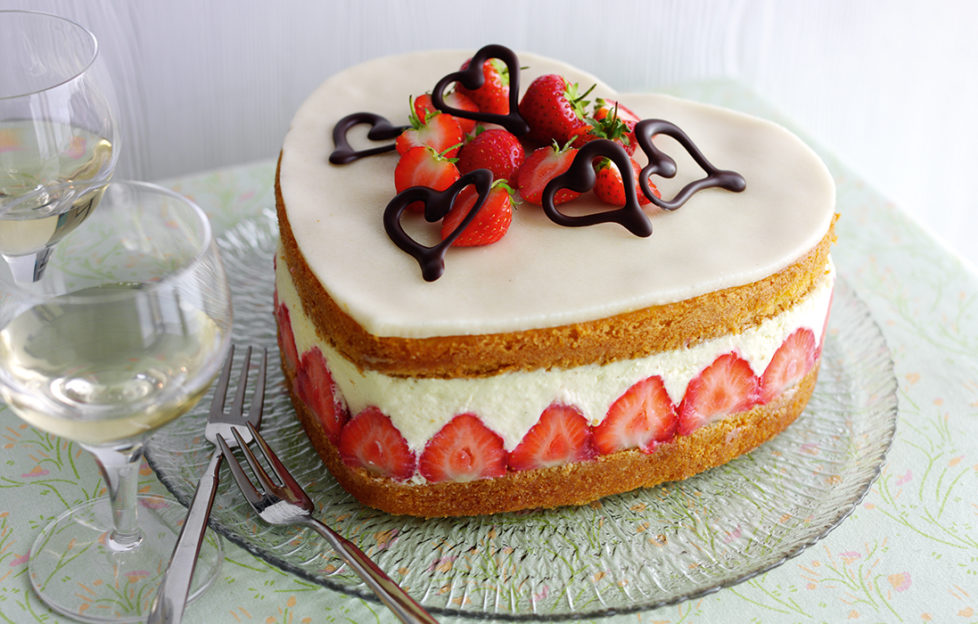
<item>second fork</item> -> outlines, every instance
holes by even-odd
[[[401,621],[410,624],[438,624],[435,619],[358,547],[312,515],[315,504],[254,427],[249,426],[249,433],[268,463],[277,482],[272,480],[237,428],[231,432],[258,481],[260,488],[251,482],[223,436],[218,436],[218,442],[225,457],[232,475],[249,504],[265,522],[275,525],[300,525],[313,529],[325,538],[339,556]]]

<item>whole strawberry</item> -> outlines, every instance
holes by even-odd
[[[507,130],[494,128],[482,132],[461,148],[456,165],[461,175],[479,168],[489,169],[492,173],[494,180],[505,180],[515,182],[516,173],[525,158],[525,151],[518,138]]]
[[[501,180],[497,180],[492,185],[484,203],[478,212],[452,244],[454,246],[479,246],[491,244],[502,238],[508,230],[512,219],[512,189]],[[478,194],[473,186],[468,186],[460,192],[442,223],[441,236],[443,240],[453,233],[472,209],[478,199]]]
[[[483,74],[485,81],[482,87],[474,90],[464,88],[460,84],[456,87],[456,91],[472,100],[477,105],[480,112],[504,115],[509,114],[509,73],[505,63],[499,59],[488,59],[483,64]],[[469,67],[471,58],[461,65],[463,70]]]
[[[617,206],[623,206],[626,202],[623,177],[617,166],[609,158],[601,158],[595,166],[596,180],[593,189],[596,196],[605,203]],[[641,167],[635,159],[630,159],[633,174],[632,178],[638,203],[643,206],[652,202],[644,193],[640,184]],[[649,185],[656,197],[662,197],[655,185],[650,180]]]
[[[577,83],[568,83],[565,78],[557,74],[548,74],[538,78],[531,83],[519,104],[519,113],[530,126],[530,131],[527,137],[529,141],[547,145],[554,141],[562,145],[578,135],[587,131],[590,126],[587,121],[587,107],[589,103],[585,98],[595,86],[582,93],[578,93],[579,89]]]

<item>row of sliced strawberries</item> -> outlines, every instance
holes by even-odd
[[[730,415],[771,401],[806,375],[816,362],[820,349],[811,330],[802,327],[786,338],[761,376],[756,376],[747,362],[733,352],[721,355],[689,382],[682,400],[676,405],[668,395],[660,375],[651,376],[632,385],[611,405],[604,420],[592,427],[577,407],[555,403],[547,408],[512,451],[506,452],[502,438],[472,413],[457,414],[429,440],[418,458],[386,414],[371,406],[350,418],[339,396],[323,355],[317,346],[298,356],[287,306],[276,301],[280,347],[288,366],[295,371],[295,390],[300,399],[317,415],[330,441],[336,445],[344,462],[383,477],[404,481],[419,473],[430,482],[469,480],[502,476],[509,471],[521,471],[582,461],[632,448],[651,453],[660,445]]]
[[[493,174],[494,181],[487,204],[478,217],[453,244],[457,246],[475,246],[495,243],[506,233],[511,222],[513,205],[520,200],[540,206],[545,184],[569,168],[579,148],[591,139],[604,138],[620,142],[630,155],[635,152],[634,126],[640,119],[621,103],[597,99],[592,107],[586,98],[593,87],[581,94],[577,85],[556,74],[547,74],[530,83],[519,104],[519,114],[529,123],[530,131],[523,141],[503,128],[478,126],[474,121],[438,111],[427,94],[411,99],[410,126],[397,139],[396,144],[400,157],[393,176],[397,193],[413,186],[425,186],[439,191],[445,190],[467,172],[481,168],[489,169]],[[509,113],[509,79],[505,64],[495,58],[484,62],[485,84],[475,91],[459,87],[445,96],[446,104],[458,110],[502,114]],[[603,202],[617,206],[626,204],[622,174],[609,159],[603,158],[595,164],[597,176],[593,192]],[[475,205],[473,200],[457,203],[446,219],[452,226],[442,225],[442,239],[446,238]],[[650,203],[638,182],[641,165],[632,158],[637,197],[642,205]],[[572,201],[581,194],[563,188],[553,199],[556,204]],[[421,213],[423,206],[416,201],[407,210]]]

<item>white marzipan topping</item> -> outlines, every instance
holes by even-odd
[[[298,110],[282,147],[280,182],[290,228],[308,265],[333,299],[367,331],[378,336],[421,337],[518,331],[593,320],[757,281],[790,265],[814,247],[829,230],[834,211],[834,183],[827,169],[811,149],[780,125],[728,110],[654,94],[620,94],[594,77],[563,63],[519,52],[523,90],[538,74],[559,73],[586,88],[596,82],[592,97],[617,98],[643,118],[662,118],[681,127],[714,165],[742,173],[748,187],[740,194],[712,188],[696,194],[679,210],[652,214],[653,232],[649,238],[637,238],[615,223],[573,229],[555,225],[535,205],[523,204],[516,209],[511,229],[500,242],[486,247],[448,250],[445,274],[434,283],[424,283],[417,261],[391,243],[384,230],[381,216],[394,193],[393,173],[398,155],[390,153],[341,166],[328,164],[333,126],[345,115],[362,111],[380,114],[395,124],[407,123],[408,97],[429,91],[441,77],[457,69],[475,50],[412,53],[374,60],[346,70],[325,81]],[[674,180],[653,179],[667,198],[702,172],[674,140],[660,136],[655,143],[678,161],[679,173]],[[588,194],[563,208],[605,209]],[[353,146],[368,146],[363,126],[350,136]]]

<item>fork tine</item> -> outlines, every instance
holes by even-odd
[[[260,362],[259,363],[258,377],[252,397],[247,420],[249,424],[253,425],[256,429],[261,422],[266,383],[267,361],[267,348],[263,348]]]
[[[248,425],[250,432],[268,461],[279,482],[289,489],[294,497],[306,503],[311,505],[311,500],[300,485],[296,481],[290,472],[279,459],[277,455],[271,448],[260,434],[257,429],[249,423]]]
[[[272,482],[268,474],[262,466],[255,455],[236,428],[232,428],[232,433],[243,453],[247,462],[263,488],[267,491],[273,491],[277,489],[277,485]]]
[[[231,415],[235,417],[240,417],[243,412],[243,406],[248,379],[248,375],[250,367],[252,348],[249,344],[243,360],[238,382],[231,410]]]
[[[262,496],[251,482],[225,440],[222,435],[217,435],[217,441],[225,461],[227,464],[236,483],[250,505],[254,508],[261,502]]]
[[[225,401],[234,355],[235,348],[233,342],[229,349],[225,364],[218,382],[215,388],[210,410],[210,415],[216,415],[221,413],[224,409]]]

